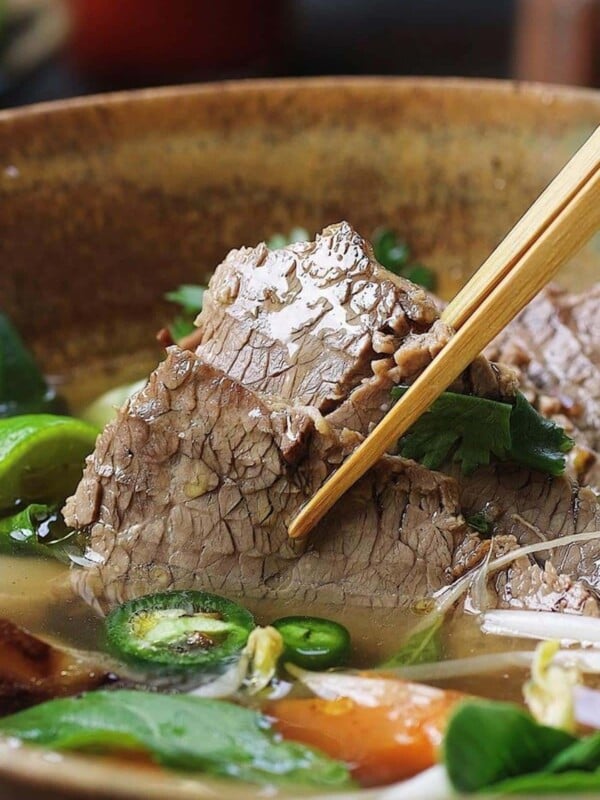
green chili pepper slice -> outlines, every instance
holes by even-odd
[[[106,619],[107,638],[113,651],[125,660],[163,668],[221,671],[230,663],[244,646],[255,624],[251,613],[234,602],[220,596],[199,591],[175,591],[147,595],[127,602],[112,611]]]
[[[351,644],[350,634],[344,626],[334,621],[322,618],[303,616],[290,616],[276,620],[272,624],[279,632],[283,638],[285,649],[283,658],[303,668],[317,670],[340,666],[344,665],[349,659]]]

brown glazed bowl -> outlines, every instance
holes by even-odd
[[[477,266],[600,121],[600,92],[462,80],[371,78],[263,81],[123,93],[0,113],[0,307],[14,319],[49,372],[73,375],[84,366],[138,353],[141,362],[159,355],[153,334],[173,312],[160,298],[179,283],[203,281],[227,250],[300,225],[312,232],[344,217],[367,236],[378,224],[392,225],[406,237],[419,259],[438,269],[442,294],[449,295]],[[250,797],[255,792],[129,766],[110,764],[84,756],[56,755],[4,743],[0,745],[0,796],[3,800],[65,798],[141,798]],[[600,278],[600,239],[596,238],[563,273],[562,280],[579,289]]]

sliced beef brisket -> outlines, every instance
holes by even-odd
[[[249,598],[272,597],[370,605],[402,606],[445,585],[462,569],[475,565],[482,545],[471,542],[461,514],[487,510],[497,532],[518,543],[600,529],[600,511],[596,496],[570,482],[500,465],[478,470],[472,478],[438,473],[394,456],[384,457],[318,526],[302,551],[287,538],[287,525],[298,510],[389,408],[392,385],[414,381],[453,333],[439,318],[436,304],[417,286],[388,273],[376,262],[368,245],[346,222],[326,229],[314,241],[271,252],[264,245],[232,251],[212,277],[194,339],[195,352],[171,348],[168,357],[101,435],[75,495],[66,503],[65,518],[71,526],[88,529],[90,546],[102,562],[73,576],[83,596],[104,608],[155,589],[196,587]],[[547,560],[559,570],[572,611],[583,595],[572,587],[579,577],[600,586],[600,546],[556,548]],[[510,397],[516,390],[515,370],[496,366],[481,355],[451,388],[491,397]],[[499,591],[502,598],[540,597],[555,580],[551,565],[544,571],[534,564],[531,572],[513,570]],[[580,383],[581,392],[595,386],[591,351]],[[586,437],[595,412],[591,406],[577,423]],[[530,369],[525,378],[539,393],[541,372]],[[505,357],[508,348],[501,336],[493,353]],[[578,336],[593,319],[581,316]],[[511,363],[522,369],[525,363],[511,357]],[[541,364],[541,342],[535,356]],[[576,391],[573,402],[584,402]]]
[[[347,222],[325,228],[314,242],[297,244],[272,252],[264,245],[231,251],[212,277],[197,324],[196,352],[202,359],[247,387],[303,405],[312,405],[325,415],[335,413],[334,421],[365,433],[380,420],[390,407],[390,388],[395,384],[412,382],[445,344],[453,331],[439,319],[437,304],[419,287],[386,271],[374,258],[370,246]],[[495,397],[514,394],[516,384],[513,371],[501,368],[480,356],[453,388]],[[370,401],[366,412],[363,395],[354,401],[353,392],[365,392]]]
[[[100,437],[75,496],[68,501],[64,515],[70,525],[90,530],[89,546],[103,562],[96,567],[75,574],[82,595],[104,608],[154,589],[195,587],[251,597],[275,596],[352,602],[365,605],[403,605],[448,583],[452,554],[466,527],[459,513],[455,481],[398,458],[387,457],[353,489],[315,531],[305,552],[300,555],[287,536],[287,523],[356,442],[354,433],[319,432],[311,413],[259,395],[205,364],[191,352],[173,348],[142,391],[133,397]]]
[[[578,443],[570,458],[571,473],[583,483],[600,486],[600,349],[600,283],[584,294],[575,295],[555,286],[548,287],[517,317],[487,350],[488,356],[519,369],[522,388],[532,403],[545,415],[556,419]]]

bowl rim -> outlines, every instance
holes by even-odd
[[[270,93],[305,89],[330,90],[336,88],[374,89],[384,87],[436,89],[447,89],[460,92],[479,90],[489,94],[510,95],[524,95],[531,98],[557,98],[564,101],[588,100],[600,102],[600,89],[510,79],[420,76],[330,76],[279,78],[254,78],[162,86],[97,93],[64,99],[46,101],[0,110],[0,124],[17,119],[33,117],[37,115],[56,114],[99,106],[120,106],[131,102],[142,103],[150,101],[219,94],[250,94],[257,91]]]

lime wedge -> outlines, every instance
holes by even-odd
[[[26,503],[34,502],[49,503],[61,502],[74,491],[81,476],[85,458],[93,449],[98,431],[95,427],[75,418],[41,414],[33,414],[0,419],[0,509],[10,509],[19,501]]]

